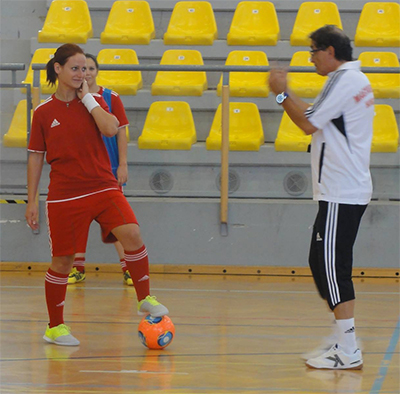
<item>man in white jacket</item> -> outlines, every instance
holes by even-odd
[[[374,99],[369,80],[360,70],[360,61],[352,61],[352,49],[349,38],[337,26],[327,25],[310,34],[311,44],[310,54],[318,75],[329,76],[326,83],[312,106],[300,99],[287,88],[287,71],[280,69],[271,70],[269,82],[271,90],[276,94],[277,103],[281,105],[296,125],[300,127],[306,134],[312,134],[311,153],[311,163],[314,200],[318,201],[319,209],[314,225],[310,249],[309,262],[315,283],[322,298],[326,300],[335,317],[336,324],[329,348],[315,352],[306,363],[308,367],[320,369],[361,369],[363,365],[362,355],[356,341],[354,318],[355,295],[352,278],[353,249],[361,219],[372,196],[372,182],[369,168],[374,110]]]

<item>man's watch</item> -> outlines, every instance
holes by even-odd
[[[289,95],[285,92],[283,92],[279,94],[276,97],[276,101],[280,106],[285,101],[288,96]]]

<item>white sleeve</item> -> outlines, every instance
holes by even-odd
[[[330,79],[328,80],[319,96],[317,98],[313,106],[311,106],[305,111],[305,115],[314,127],[322,130],[330,121],[339,117],[343,114],[343,110],[346,106],[349,98],[351,98],[351,88],[348,79],[344,76],[345,72],[339,72]]]

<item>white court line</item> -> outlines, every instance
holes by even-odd
[[[275,290],[251,290],[229,289],[224,290],[222,289],[180,289],[158,288],[151,288],[155,291],[176,292],[193,292],[216,293],[245,293],[268,294],[316,294],[316,291],[297,291]],[[124,287],[85,287],[77,286],[75,290],[113,290],[124,291],[127,289]],[[43,289],[43,286],[0,286],[0,290],[3,289]],[[400,292],[369,292],[357,291],[357,294],[374,295],[400,295]]]
[[[167,375],[189,375],[188,373],[182,372],[159,372],[155,371],[137,370],[123,370],[117,371],[97,370],[81,370],[78,372],[85,373],[92,373],[113,374],[146,374]]]

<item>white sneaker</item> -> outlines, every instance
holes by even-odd
[[[348,354],[344,353],[342,349],[336,344],[326,352],[320,356],[315,358],[309,359],[306,363],[307,367],[318,369],[330,369],[334,370],[353,369],[362,369],[363,365],[363,361],[362,356],[360,349],[358,349],[352,354]]]
[[[329,350],[336,344],[338,339],[334,336],[324,337],[320,345],[308,352],[301,354],[301,358],[306,361],[320,356]],[[363,344],[361,338],[357,337],[356,342],[357,340],[357,346],[362,352],[363,350]]]

